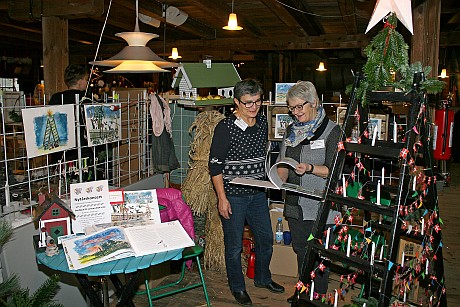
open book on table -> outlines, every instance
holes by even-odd
[[[159,224],[147,224],[129,227],[110,227],[90,234],[69,239],[62,242],[67,261],[70,269],[77,270],[89,266],[109,261],[133,256],[138,257],[151,254],[193,246],[195,245],[193,241],[185,231],[178,220]]]
[[[266,164],[266,168],[268,171],[267,175],[269,180],[270,181],[266,181],[253,179],[237,177],[229,183],[235,184],[244,185],[267,188],[272,189],[283,190],[287,190],[320,199],[322,198],[322,191],[314,190],[309,190],[304,188],[299,185],[288,183],[283,182],[279,176],[277,171],[278,165],[285,167],[290,167],[294,169],[299,162],[291,158],[284,158],[279,161],[275,163],[272,167],[268,168]]]

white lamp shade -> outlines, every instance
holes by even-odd
[[[172,48],[172,52],[171,56],[167,57],[173,59],[178,59],[183,57],[178,54],[178,49],[175,47]]]
[[[123,38],[128,44],[130,46],[146,46],[146,45],[151,39],[159,37],[159,35],[151,33],[141,32],[133,31],[135,32],[124,32],[116,33],[115,36]]]
[[[447,71],[445,67],[443,70],[442,68],[441,75],[439,75],[439,78],[445,78],[449,77],[447,75]]]
[[[242,30],[243,28],[239,26],[238,27],[237,20],[237,15],[234,13],[230,13],[229,16],[228,25],[223,27],[223,29],[228,30]]]
[[[319,65],[319,67],[315,70],[320,71],[325,71],[327,70],[324,65],[324,62],[320,62]]]
[[[175,67],[179,65],[176,63],[167,61],[163,59],[153,52],[150,48],[143,46],[125,46],[120,52],[110,58],[105,60],[97,61],[90,62],[90,64],[101,66],[105,66],[114,67],[120,65],[124,61],[128,60],[149,61],[162,68]]]
[[[109,73],[150,73],[165,72],[169,72],[169,71],[161,68],[154,64],[153,62],[149,61],[129,60],[125,60],[127,61],[124,61],[119,65],[109,70],[104,71],[104,72]]]

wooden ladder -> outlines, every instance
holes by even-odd
[[[410,287],[416,279],[433,293],[429,298],[434,306],[446,306],[446,300],[443,274],[442,245],[440,228],[442,221],[439,216],[437,201],[436,182],[431,151],[429,121],[427,106],[428,100],[425,93],[419,87],[420,81],[424,80],[423,72],[414,76],[414,87],[410,93],[392,92],[368,92],[368,105],[364,107],[356,99],[356,91],[362,76],[356,75],[351,97],[342,127],[341,139],[314,226],[308,242],[295,297],[291,306],[316,305],[333,305],[336,298],[340,298],[347,289],[357,283],[362,285],[360,296],[366,299],[373,297],[378,301],[379,306],[388,306],[395,297],[401,301],[406,300],[406,287]],[[368,131],[370,106],[382,105],[382,102],[397,102],[409,105],[407,115],[407,124],[401,139],[392,140],[387,136],[387,140],[373,140],[373,133]],[[343,273],[344,266],[348,277],[341,285],[339,289],[324,295],[311,294],[311,282],[328,261],[331,261],[330,270],[338,269]],[[408,263],[398,262],[398,249],[401,236],[407,237],[423,248],[420,254]],[[398,170],[391,172],[393,182],[397,181],[398,185],[381,185],[380,180],[382,163]],[[335,217],[335,224],[328,232],[326,225],[329,212],[332,207],[342,212],[342,216]],[[351,225],[357,212],[364,212],[363,226]],[[325,235],[333,232],[338,237],[325,246]],[[357,186],[359,191],[354,196],[343,194],[343,188],[347,191]],[[301,300],[299,295],[302,291],[306,291],[310,300]],[[352,131],[357,128],[360,136],[355,140],[351,139]],[[360,229],[359,234],[351,236],[351,229]],[[399,285],[399,291],[393,295],[393,288]],[[383,205],[383,194],[390,204]],[[423,172],[413,173],[418,169],[423,169]]]

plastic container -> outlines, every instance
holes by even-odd
[[[283,227],[282,218],[280,217],[277,222],[276,226],[275,241],[277,244],[281,244],[283,240]]]

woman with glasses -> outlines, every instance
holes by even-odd
[[[286,97],[289,110],[295,121],[287,128],[282,140],[278,160],[286,157],[290,157],[299,162],[295,169],[290,169],[278,166],[278,173],[282,181],[299,185],[310,190],[324,190],[335,155],[340,134],[340,127],[327,118],[325,111],[320,102],[314,85],[308,81],[299,81],[289,89]],[[319,200],[286,191],[284,215],[287,219],[292,238],[292,245],[297,257],[299,275],[300,274],[305,254],[305,249],[308,237],[312,233],[312,229],[317,216]],[[325,294],[327,290],[328,280],[328,270],[318,272],[315,281],[314,293]],[[335,216],[341,213],[330,211],[327,223],[333,225]],[[293,297],[289,297],[288,302],[292,301]]]
[[[236,106],[236,110],[233,114],[219,122],[215,128],[209,156],[209,168],[213,184],[218,197],[218,209],[222,222],[224,237],[226,272],[230,289],[236,301],[241,305],[252,305],[252,302],[246,290],[241,261],[242,241],[245,223],[246,220],[255,238],[255,268],[254,283],[256,287],[265,288],[274,293],[284,293],[284,287],[272,281],[269,268],[273,249],[273,237],[267,199],[263,189],[251,187],[229,184],[230,181],[236,177],[241,177],[264,180],[265,176],[265,162],[268,134],[267,121],[265,116],[259,113],[262,102],[262,89],[260,83],[253,79],[247,79],[237,83],[234,88],[234,102]]]

